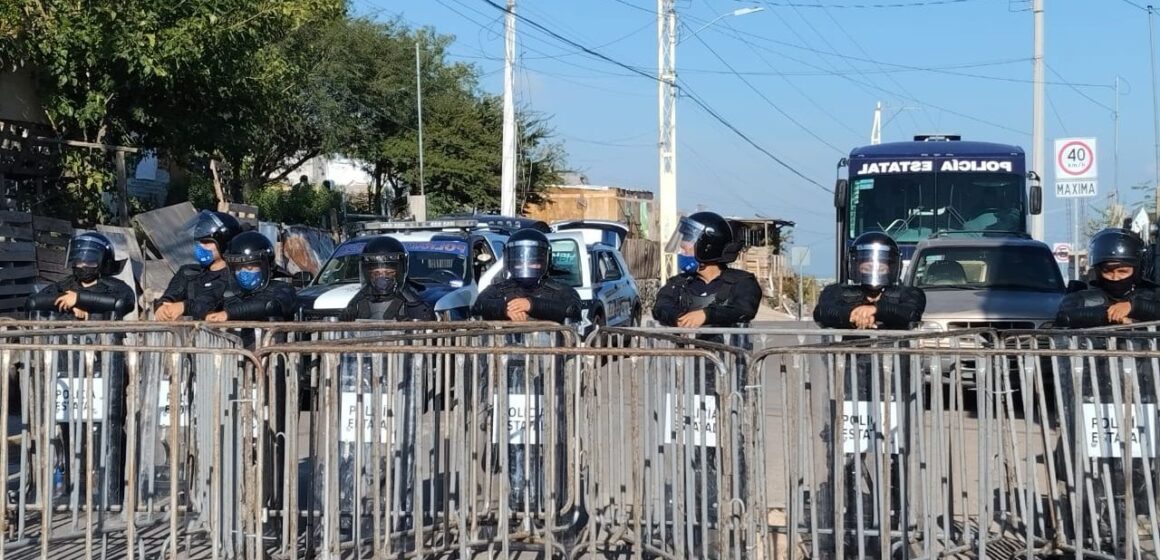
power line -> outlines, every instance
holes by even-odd
[[[1070,88],[1079,95],[1097,106],[1110,112],[1114,112],[1114,109],[1094,99],[1072,85]],[[1045,63],[1048,70],[1054,75],[1062,80],[1063,78],[1051,65]],[[1112,86],[1103,86],[1107,88]],[[1065,83],[1064,85],[1069,85]]]
[[[781,108],[777,105],[766,95],[743,76],[733,71],[734,75],[776,111],[799,128],[818,141],[834,150],[840,154],[844,154],[845,151],[824,139]],[[699,36],[695,36],[698,41],[723,65],[731,71],[734,70],[731,64]]]
[[[883,9],[906,8],[940,6],[967,3],[975,0],[921,0],[912,2],[876,3],[834,4],[829,5],[815,4],[805,4],[789,2],[766,2],[769,6],[779,7],[802,8],[821,8],[826,9],[830,8],[843,9]]]
[[[832,195],[832,189],[828,188],[807,176],[760,145],[722,116],[686,86],[680,86],[681,91],[692,101],[721,124],[732,131],[744,141],[798,177]]]
[[[1143,11],[1148,12],[1148,8],[1145,7],[1131,0],[1120,0],[1123,2],[1131,6]]]
[[[795,175],[809,183],[827,192],[833,191],[810,178],[763,147],[722,116],[698,96],[685,86],[677,85],[681,92],[703,110],[724,126],[733,132],[753,147]],[[654,81],[660,81],[659,77],[617,60],[570,39],[532,20],[518,14],[516,18],[556,39],[569,45],[589,55]],[[491,0],[482,0],[486,3],[496,9],[506,13],[506,7],[502,6]]]

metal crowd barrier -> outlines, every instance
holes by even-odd
[[[0,449],[0,463],[8,465],[0,556],[52,558],[286,558],[453,557],[859,558],[1010,557],[1057,553],[1080,558],[1144,558],[1156,554],[1160,361],[1156,332],[1138,329],[1083,331],[840,332],[811,329],[604,329],[581,341],[567,328],[544,324],[428,323],[197,324],[7,322],[0,324],[0,369],[10,375],[0,394],[7,445]]]

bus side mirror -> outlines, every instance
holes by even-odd
[[[1040,177],[1033,171],[1027,173],[1027,179],[1032,183],[1030,187],[1029,198],[1029,213],[1033,215],[1038,215],[1042,213],[1043,203],[1043,194],[1042,187],[1040,183]]]
[[[839,211],[843,211],[846,209],[848,190],[848,181],[845,179],[838,179],[836,182],[834,192],[834,206]]]

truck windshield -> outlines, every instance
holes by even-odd
[[[1022,176],[1010,173],[940,172],[936,173],[911,173],[857,176],[851,182],[848,235],[851,240],[866,231],[884,231],[897,241],[914,243],[927,238],[938,231],[986,232],[1025,232],[1026,224]]]
[[[926,290],[967,289],[998,289],[1040,292],[1063,292],[1064,288],[1062,277],[1051,253],[1046,247],[1010,245],[1000,245],[987,247],[931,247],[920,251],[912,265],[914,269],[913,286]]]

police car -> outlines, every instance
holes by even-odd
[[[298,293],[298,305],[302,320],[335,320],[361,287],[360,262],[362,250],[369,241],[387,234],[403,243],[409,253],[408,272],[409,281],[423,299],[432,305],[437,315],[444,320],[464,320],[470,317],[470,310],[479,292],[486,286],[480,280],[499,265],[498,255],[507,236],[490,229],[474,220],[448,220],[425,222],[374,222],[356,225],[352,232],[355,236],[338,247],[324,265],[315,279]]]
[[[545,234],[551,244],[551,260],[549,273],[552,278],[576,289],[583,303],[582,319],[578,330],[585,336],[598,326],[626,327],[639,325],[642,317],[642,305],[638,288],[621,253],[612,246],[600,242],[588,244],[593,234],[582,231],[565,230]],[[499,267],[488,271],[482,281],[486,286],[502,273],[502,261]]]

